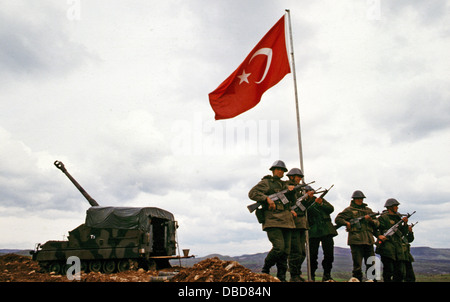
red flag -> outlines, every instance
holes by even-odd
[[[209,94],[210,103],[215,113],[215,120],[231,118],[236,116],[252,108],[258,104],[264,92],[279,82],[290,70],[289,62],[286,48],[285,31],[285,17],[283,16],[269,31],[255,47],[237,69],[215,90]]]

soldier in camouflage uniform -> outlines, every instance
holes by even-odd
[[[408,256],[406,243],[403,241],[402,237],[408,235],[407,217],[402,218],[398,211],[398,205],[400,204],[395,198],[391,198],[386,201],[385,206],[387,210],[383,212],[379,218],[379,230],[380,234],[383,234],[390,228],[399,221],[403,220],[404,222],[398,229],[396,233],[391,236],[387,237],[383,235],[379,235],[378,238],[383,242],[377,246],[376,253],[380,255],[383,266],[383,278],[384,282],[402,282],[405,278],[405,262],[410,260]]]
[[[352,276],[361,281],[363,276],[362,271],[362,264],[363,258],[366,265],[366,270],[368,269],[367,260],[370,256],[374,256],[374,250],[373,246],[374,242],[374,233],[379,224],[377,220],[370,217],[369,215],[375,213],[362,201],[365,197],[362,191],[357,190],[352,195],[352,200],[350,206],[346,208],[336,216],[335,221],[338,226],[345,225],[348,232],[348,240],[347,242],[351,249],[353,264]],[[361,217],[363,216],[366,218],[360,221],[360,226],[351,226],[350,219]]]
[[[276,160],[270,169],[273,175],[267,175],[263,177],[261,181],[250,190],[248,194],[249,198],[262,204],[264,209],[256,211],[262,211],[263,220],[262,227],[267,234],[269,240],[272,244],[272,248],[269,252],[265,260],[262,272],[269,274],[272,266],[276,265],[277,269],[277,277],[282,281],[286,281],[287,263],[287,259],[290,252],[291,238],[292,231],[295,227],[294,220],[289,208],[289,204],[285,205],[280,201],[272,201],[268,196],[283,190],[288,189],[287,183],[281,179],[287,171],[286,165],[280,160]],[[293,186],[289,188],[294,189]]]
[[[301,282],[305,281],[301,276],[301,268],[302,264],[306,257],[306,231],[308,228],[308,224],[307,220],[306,213],[302,212],[296,213],[295,211],[291,211],[294,217],[295,228],[292,233],[291,244],[291,249],[290,254],[288,260],[289,264],[289,268],[291,276],[291,282]],[[304,175],[302,171],[298,168],[293,168],[286,174],[289,178],[288,184],[293,186],[299,185]],[[306,193],[303,191],[297,191],[294,198],[293,198],[292,202],[295,203],[296,199],[302,196]],[[310,196],[314,196],[312,190]]]
[[[333,237],[337,235],[337,231],[333,225],[330,215],[334,210],[334,207],[327,201],[324,199],[311,197],[306,200],[306,206],[308,209],[308,222],[310,227],[309,232],[310,261],[311,265],[311,276],[313,281],[315,278],[315,272],[318,267],[318,254],[320,243],[322,243],[323,257],[322,266],[324,271],[322,281],[333,281],[331,274],[332,264],[334,260],[334,242]],[[308,185],[307,188],[313,190]]]
[[[407,235],[403,237],[404,243],[405,245],[406,243],[406,259],[408,259],[404,262],[405,270],[405,277],[404,281],[407,282],[415,282],[416,280],[415,274],[413,269],[412,262],[414,262],[414,259],[410,251],[410,244],[414,239],[414,234],[412,229],[412,225],[408,225],[408,233]]]

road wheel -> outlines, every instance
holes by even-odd
[[[68,264],[63,264],[61,267],[61,273],[62,275],[66,275],[68,270],[72,265]]]
[[[81,260],[80,266],[80,270],[83,272],[88,273],[89,267],[88,269],[88,265],[86,261],[87,260]]]
[[[93,260],[89,262],[89,268],[90,272],[100,272],[102,268],[102,262],[99,260]]]
[[[123,259],[119,260],[117,267],[119,273],[120,272],[126,271],[130,269],[130,264],[128,259]]]
[[[106,273],[113,273],[115,270],[116,266],[116,262],[113,260],[105,260],[103,263],[102,268],[103,266],[103,272]]]
[[[56,274],[60,274],[61,272],[61,267],[62,267],[60,262],[56,261],[54,261],[50,263],[48,269],[49,272],[54,272]]]

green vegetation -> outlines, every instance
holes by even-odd
[[[416,282],[450,282],[450,274],[440,274],[438,275],[416,275]]]

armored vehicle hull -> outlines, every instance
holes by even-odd
[[[140,267],[147,269],[158,269],[170,266],[169,259],[184,258],[176,255],[176,244],[175,235],[177,223],[170,212],[158,208],[146,207],[141,208],[123,207],[102,207],[96,206],[88,209],[85,223],[70,231],[67,241],[48,241],[43,244],[38,244],[32,255],[33,260],[37,260],[42,268],[58,273],[65,273],[68,267],[66,263],[67,259],[72,256],[78,257],[81,262],[81,270],[87,271],[110,273]]]

